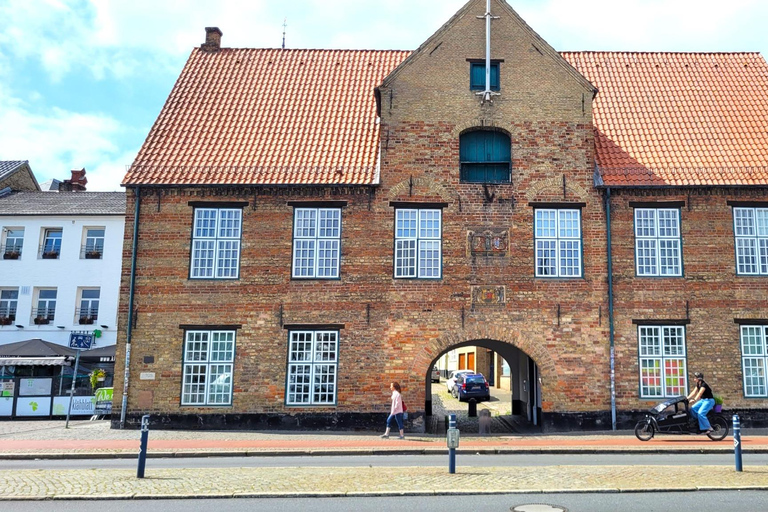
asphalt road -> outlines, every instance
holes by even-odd
[[[147,458],[146,468],[225,468],[250,467],[363,467],[448,466],[448,455],[374,455],[370,456],[300,456],[180,458]],[[514,467],[572,465],[635,465],[704,466],[708,465],[735,466],[734,454],[590,454],[521,454],[475,455],[457,454],[456,466],[483,467],[505,466]],[[23,469],[82,469],[87,468],[128,469],[137,467],[137,459],[72,459],[64,460],[46,459],[42,460],[2,460],[2,470]],[[743,465],[768,465],[768,454],[744,454]],[[768,510],[768,498],[764,509]]]
[[[765,511],[768,507],[765,491],[694,491],[690,492],[646,493],[582,493],[471,495],[400,497],[338,498],[292,498],[153,500],[46,501],[44,505],[39,502],[2,502],[2,512],[39,512],[42,506],[48,512],[68,512],[74,510],[81,512],[128,512],[161,510],[165,512],[208,512],[213,509],[237,512],[288,512],[298,511],[329,512],[359,512],[363,511],[398,512],[413,510],[424,512],[468,511],[509,512],[526,505],[537,504],[550,505],[554,508],[519,508],[518,510],[585,512],[649,512],[691,510],[698,512]]]

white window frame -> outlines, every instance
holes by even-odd
[[[20,257],[23,251],[23,247],[25,231],[25,227],[5,227],[2,234],[3,238],[2,243],[2,250],[4,255],[7,253],[18,251]],[[21,232],[20,236],[10,236],[12,232],[20,232]]]
[[[640,398],[670,398],[687,394],[687,347],[685,326],[675,325],[639,325],[637,331],[638,335],[639,379]],[[647,379],[657,379],[659,383],[650,383]],[[676,384],[669,382],[674,379],[678,380]],[[673,367],[672,363],[679,363]]]
[[[83,288],[79,288],[77,294],[77,304],[78,306],[76,310],[75,321],[76,324],[80,324],[80,318],[86,318],[90,319],[90,322],[82,322],[82,324],[95,323],[98,321],[101,297],[100,296],[100,287],[85,287]],[[92,292],[94,291],[98,293],[98,297],[84,297],[85,292]],[[88,304],[84,309],[83,304]],[[95,314],[91,315],[95,309]]]
[[[339,330],[293,330],[288,332],[288,368],[286,376],[285,400],[287,406],[336,406],[338,387],[338,372]]]
[[[294,211],[292,277],[298,279],[339,279],[341,251],[341,208],[314,208],[296,207]]]
[[[744,398],[768,398],[768,384],[766,376],[766,368],[768,364],[768,325],[742,325],[740,329],[740,343],[742,363],[743,388]]]
[[[44,228],[42,234],[42,243],[40,247],[40,259],[60,259],[61,255],[61,249],[63,241],[63,227],[52,227],[50,228]],[[55,251],[56,253],[56,258],[43,258],[43,254]],[[51,251],[46,251],[49,239],[51,242]],[[51,236],[54,233],[58,233],[59,237]]]
[[[645,277],[681,277],[683,272],[682,247],[680,212],[679,208],[634,208],[636,276]]]
[[[768,207],[733,207],[733,214],[735,245],[736,271],[737,275],[768,275]]]
[[[104,226],[91,226],[83,228],[83,241],[81,255],[81,259],[86,259],[86,254],[93,253],[99,253],[99,259],[103,258],[105,241],[106,229]],[[93,231],[102,231],[102,236],[93,235],[90,233]]]
[[[5,287],[0,289],[0,318],[4,318],[9,319],[9,322],[15,322],[18,315],[18,309],[19,287]],[[15,291],[15,298],[10,296]],[[2,297],[5,293],[6,297]]]
[[[53,322],[55,318],[57,301],[58,301],[58,290],[54,287],[42,287],[40,288],[35,288],[34,293],[34,300],[33,302],[34,306],[32,317],[32,321],[33,323],[35,318],[43,317],[47,318],[49,322]],[[48,292],[53,291],[55,296],[53,297],[40,298],[41,292]],[[45,308],[40,308],[40,303],[45,302]],[[46,315],[40,315],[41,309],[45,310]],[[53,305],[51,308],[51,302]]]
[[[397,279],[442,279],[442,210],[438,208],[397,208],[395,212],[394,276]]]
[[[224,208],[196,207],[194,211],[192,233],[192,239],[190,263],[190,279],[239,279],[239,271],[242,225],[242,208]]]
[[[181,406],[231,406],[233,402],[234,374],[234,363],[236,348],[236,330],[190,330],[185,332],[183,353],[182,374]]]
[[[534,212],[535,264],[535,277],[550,278],[581,278],[583,273],[581,223],[581,209],[555,208],[536,208]]]

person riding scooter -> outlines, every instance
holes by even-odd
[[[710,386],[704,380],[704,374],[695,371],[694,376],[696,386],[687,397],[689,403],[693,404],[690,409],[692,414],[698,421],[700,433],[705,433],[713,431],[706,414],[715,406],[714,396]]]

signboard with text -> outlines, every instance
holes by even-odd
[[[93,343],[94,338],[93,334],[87,333],[74,333],[74,332],[70,334],[70,339],[69,344],[70,348],[82,350],[86,350],[90,349]]]

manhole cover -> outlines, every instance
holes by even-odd
[[[512,507],[511,510],[513,512],[568,512],[566,508],[561,506],[546,504],[526,504]]]

